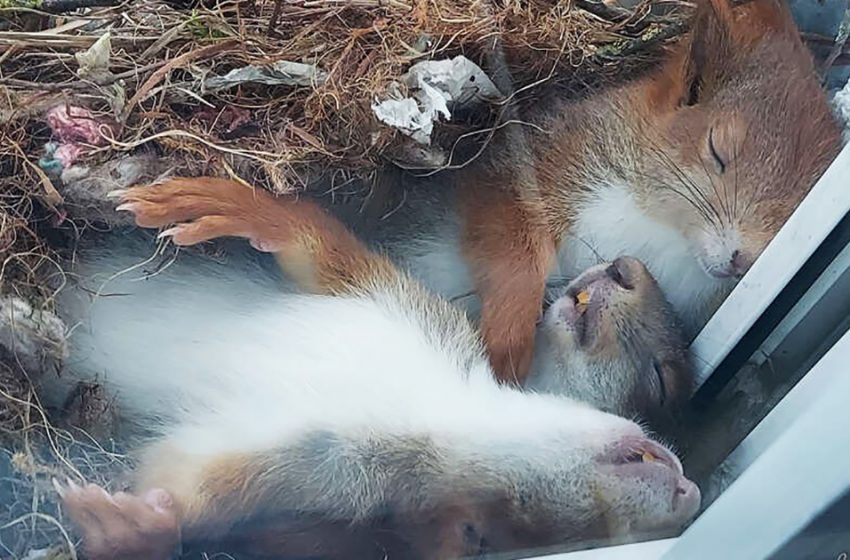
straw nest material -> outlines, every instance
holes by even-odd
[[[559,88],[559,95],[576,95],[584,86],[624,76],[651,59],[652,52],[681,33],[688,6],[675,0],[646,2],[628,8],[592,0],[505,0],[492,2],[457,0],[238,0],[214,2],[74,0],[0,0],[0,296],[31,303],[35,312],[50,313],[52,297],[64,280],[60,254],[88,223],[66,216],[72,202],[65,180],[93,162],[116,162],[109,172],[151,178],[162,172],[227,176],[281,193],[300,190],[319,178],[332,188],[372,174],[389,161],[413,167],[439,167],[453,162],[433,155],[450,151],[457,138],[476,129],[492,127],[503,106],[515,100],[527,102],[545,88]],[[8,449],[0,462],[0,557],[21,555],[30,547],[68,541],[46,483],[50,476],[58,474],[101,480],[123,459],[84,436],[52,428],[32,390],[26,367],[0,354],[0,446]],[[438,122],[430,145],[377,119],[373,106],[385,100],[409,98],[413,86],[402,78],[415,63],[432,60],[451,60],[462,54],[492,77],[499,94],[481,111],[452,113],[451,122]],[[142,170],[120,165],[129,153],[150,165]],[[499,74],[500,61],[506,61],[512,81]]]

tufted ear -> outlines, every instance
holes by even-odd
[[[684,42],[677,79],[680,105],[695,105],[710,98],[726,76],[735,71],[736,63],[752,51],[757,43],[766,39],[781,37],[795,49],[804,49],[791,14],[783,0],[746,0],[733,7],[731,0],[701,0],[698,4],[688,39]]]
[[[735,18],[732,23],[737,41],[754,41],[762,39],[766,35],[782,35],[800,42],[799,33],[790,10],[785,0],[750,0],[743,2],[739,2],[740,6],[734,9]],[[728,3],[729,0],[711,0],[712,3]]]
[[[734,44],[732,38],[734,19],[731,6],[727,0],[703,0],[698,6],[693,22],[690,37],[685,46],[686,50],[680,76],[681,96],[680,103],[687,106],[694,105],[705,99],[722,75],[724,66],[732,55]]]

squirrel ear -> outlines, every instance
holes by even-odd
[[[790,10],[785,0],[749,0],[736,9],[736,17],[734,21],[737,40],[754,42],[768,34],[783,35],[802,44],[798,30]]]
[[[685,44],[686,53],[682,70],[683,86],[682,96],[680,103],[687,106],[694,105],[703,100],[714,84],[721,76],[721,69],[727,64],[732,53],[733,42],[732,35],[734,20],[731,6],[727,0],[704,0],[698,4],[697,11],[694,16],[690,35]]]
[[[694,105],[710,97],[716,86],[744,55],[753,49],[757,43],[770,36],[780,36],[792,42],[795,49],[805,49],[790,12],[783,0],[748,0],[733,7],[734,0],[700,0],[692,22],[691,33],[683,45],[686,50],[681,75],[683,85],[680,105]]]

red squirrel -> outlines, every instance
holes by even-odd
[[[438,560],[678,530],[697,512],[699,490],[684,476],[678,458],[635,423],[564,396],[524,391],[497,383],[478,334],[459,309],[428,291],[385,257],[372,252],[339,223],[310,201],[274,197],[222,179],[177,179],[121,192],[119,209],[130,212],[139,226],[166,229],[159,235],[183,246],[223,236],[246,237],[257,250],[271,252],[306,294],[286,294],[247,260],[229,269],[188,254],[142,281],[114,275],[139,259],[140,239],[115,234],[80,252],[76,274],[96,283],[60,294],[59,306],[66,320],[75,319],[67,370],[55,381],[56,387],[93,375],[110,391],[139,445],[135,492],[110,494],[98,486],[56,482],[68,513],[80,528],[89,558],[166,559],[176,544],[212,541],[246,547],[258,557],[382,558],[380,551],[358,553],[361,533],[378,523],[410,547],[403,557]],[[632,260],[590,271],[575,289],[615,301],[602,291],[640,285],[645,271]],[[606,327],[589,336],[608,340]],[[590,312],[589,295],[576,298]],[[557,319],[567,305],[552,305]]]
[[[840,149],[840,131],[817,79],[813,64],[788,11],[780,0],[752,0],[733,8],[728,0],[699,0],[689,33],[670,49],[658,67],[638,79],[577,101],[561,101],[521,116],[527,123],[525,144],[497,143],[487,158],[450,177],[418,185],[410,191],[436,191],[439,183],[452,183],[457,196],[456,204],[417,203],[413,195],[383,230],[391,231],[413,221],[402,241],[379,231],[376,242],[388,245],[418,277],[447,298],[476,291],[481,303],[480,327],[495,370],[501,381],[525,382],[533,354],[535,330],[548,277],[573,277],[593,263],[631,254],[647,265],[692,338],[762,251]],[[435,220],[420,215],[430,213],[441,216],[429,231],[421,226]]]

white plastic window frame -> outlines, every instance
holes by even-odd
[[[850,377],[847,373],[847,365],[850,361],[850,331],[848,331],[749,435],[733,455],[743,448],[751,452],[737,456],[745,469],[739,477],[660,558],[664,560],[699,560],[703,559],[758,560],[769,558],[798,533],[823,510],[850,489],[850,448],[847,428],[850,424]]]

